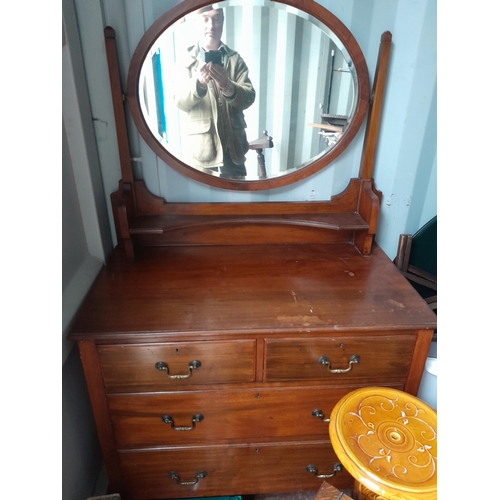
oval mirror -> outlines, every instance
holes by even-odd
[[[269,189],[286,185],[309,176],[330,163],[343,151],[356,135],[367,111],[369,98],[369,82],[367,66],[360,48],[350,32],[333,14],[312,0],[290,0],[283,2],[264,0],[228,0],[216,3],[199,0],[185,0],[157,20],[143,36],[132,58],[128,77],[127,92],[132,117],[143,139],[166,164],[195,180],[221,188],[243,190]]]

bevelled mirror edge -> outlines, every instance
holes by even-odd
[[[181,174],[201,183],[219,188],[240,191],[266,190],[286,186],[310,176],[332,163],[348,146],[357,134],[365,118],[369,104],[370,84],[368,70],[364,56],[356,40],[344,24],[326,8],[311,0],[296,0],[280,1],[270,0],[274,4],[283,4],[300,10],[317,19],[337,36],[352,60],[356,72],[358,91],[357,100],[352,117],[342,137],[335,146],[300,168],[276,177],[254,180],[238,180],[210,175],[187,164],[163,147],[150,130],[140,106],[139,87],[141,69],[149,50],[161,34],[180,19],[197,9],[214,4],[214,1],[200,0],[185,0],[158,18],[145,33],[133,54],[130,64],[126,89],[128,105],[134,122],[141,136],[154,153],[166,164]]]

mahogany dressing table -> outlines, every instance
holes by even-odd
[[[317,490],[325,480],[339,489],[353,487],[353,478],[343,469],[330,444],[327,418],[338,400],[354,389],[373,385],[391,387],[416,395],[437,318],[374,241],[381,196],[374,186],[372,172],[391,38],[390,33],[383,33],[373,89],[369,89],[366,66],[355,40],[334,16],[313,1],[289,2],[335,29],[353,57],[359,80],[359,103],[343,138],[352,139],[368,111],[364,150],[358,179],[353,177],[344,192],[327,201],[260,203],[169,203],[149,192],[144,182],[134,178],[131,170],[121,89],[118,76],[113,29],[105,29],[123,176],[118,189],[112,196],[118,245],[83,303],[68,337],[78,343],[111,491],[129,500],[232,495]],[[229,189],[262,189],[297,181],[325,166],[348,145],[342,142],[306,168],[278,178],[248,182],[207,176],[158,148],[150,136],[150,146],[173,167],[198,180]],[[136,88],[141,57],[133,55],[127,99],[139,131],[146,134],[146,125],[141,121]],[[186,0],[159,19],[166,27],[185,13],[210,2]],[[160,28],[155,25],[145,34],[146,46],[137,50],[143,55]]]

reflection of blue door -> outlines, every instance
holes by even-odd
[[[160,136],[164,138],[166,142],[168,142],[164,101],[164,91],[162,75],[161,58],[160,49],[152,57],[153,74],[155,93],[156,109],[158,125],[158,132]]]

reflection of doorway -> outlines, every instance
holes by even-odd
[[[323,113],[327,115],[347,117],[352,116],[355,96],[355,90],[352,73],[346,60],[343,56],[341,50],[331,41],[330,48],[330,55],[328,59],[328,83],[327,90],[324,101],[326,105],[323,108]],[[330,123],[334,126],[338,123]]]

